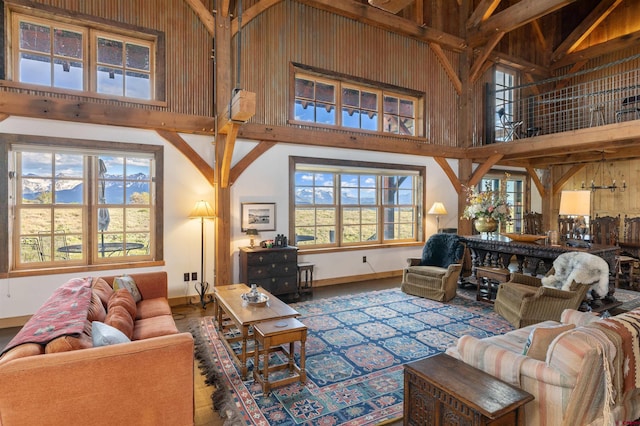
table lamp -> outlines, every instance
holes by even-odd
[[[250,247],[252,248],[255,246],[254,241],[255,236],[259,235],[257,229],[253,228],[247,228],[245,232],[250,238]]]
[[[434,203],[430,209],[427,213],[428,214],[437,216],[436,217],[437,231],[438,233],[440,229],[439,222],[439,215],[446,215],[447,211],[445,207],[442,202],[434,202]]]
[[[562,191],[561,193],[560,200],[559,215],[578,217],[583,216],[590,216],[591,202],[591,190],[576,190],[574,191]],[[584,234],[586,230],[586,223],[584,223],[582,233]]]
[[[199,200],[189,215],[190,218],[200,218],[201,222],[201,270],[199,288],[195,288],[200,296],[201,303],[204,310],[206,307],[206,293],[210,285],[204,280],[204,219],[208,219],[215,218],[215,212],[209,203],[204,200]]]
[[[561,191],[559,213],[560,215],[577,216],[590,216],[591,191],[587,190],[578,190],[574,191]]]

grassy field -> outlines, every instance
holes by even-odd
[[[297,242],[301,245],[322,245],[335,243],[335,237],[338,220],[338,213],[336,208],[311,208],[297,207],[295,211],[295,232],[297,236],[313,237],[313,239],[302,239]],[[367,241],[378,241],[379,207],[348,207],[342,209],[342,230],[341,241],[346,244]],[[398,240],[415,239],[414,225],[413,221],[414,215],[412,207],[397,209],[390,209],[388,215],[392,220],[385,220],[385,238]]]
[[[88,220],[84,209],[73,205],[65,205],[59,206],[30,204],[19,209],[21,243],[20,248],[20,258],[22,263],[45,262],[51,262],[53,253],[53,260],[80,260],[86,257],[86,253],[68,253],[58,250],[62,247],[78,245],[83,245],[83,231]],[[148,246],[151,227],[151,208],[147,206],[137,206],[133,205],[124,208],[118,207],[109,208],[109,223],[105,232],[98,232],[96,236],[97,240],[96,244],[101,242],[108,243],[138,243],[143,244],[144,248],[138,250],[122,251],[111,253],[111,257],[118,257],[144,255],[148,253]]]

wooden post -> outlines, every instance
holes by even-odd
[[[227,135],[218,133],[216,137],[214,174],[216,183],[215,192],[216,213],[215,264],[216,272],[213,285],[218,286],[232,284],[232,260],[230,251],[231,243],[231,206],[230,187],[219,185],[224,172],[223,160],[227,146]],[[232,79],[231,74],[232,68],[231,49],[230,14],[222,9],[229,6],[224,0],[216,0],[217,12],[215,16],[215,84],[215,112],[217,117],[221,116],[228,107],[232,89]]]

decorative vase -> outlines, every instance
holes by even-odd
[[[479,232],[492,232],[496,231],[498,224],[496,220],[492,218],[482,217],[477,217],[474,222],[475,229]]]

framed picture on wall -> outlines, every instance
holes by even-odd
[[[253,228],[260,231],[275,231],[275,203],[247,203],[241,203],[241,229],[244,233],[248,228]]]

